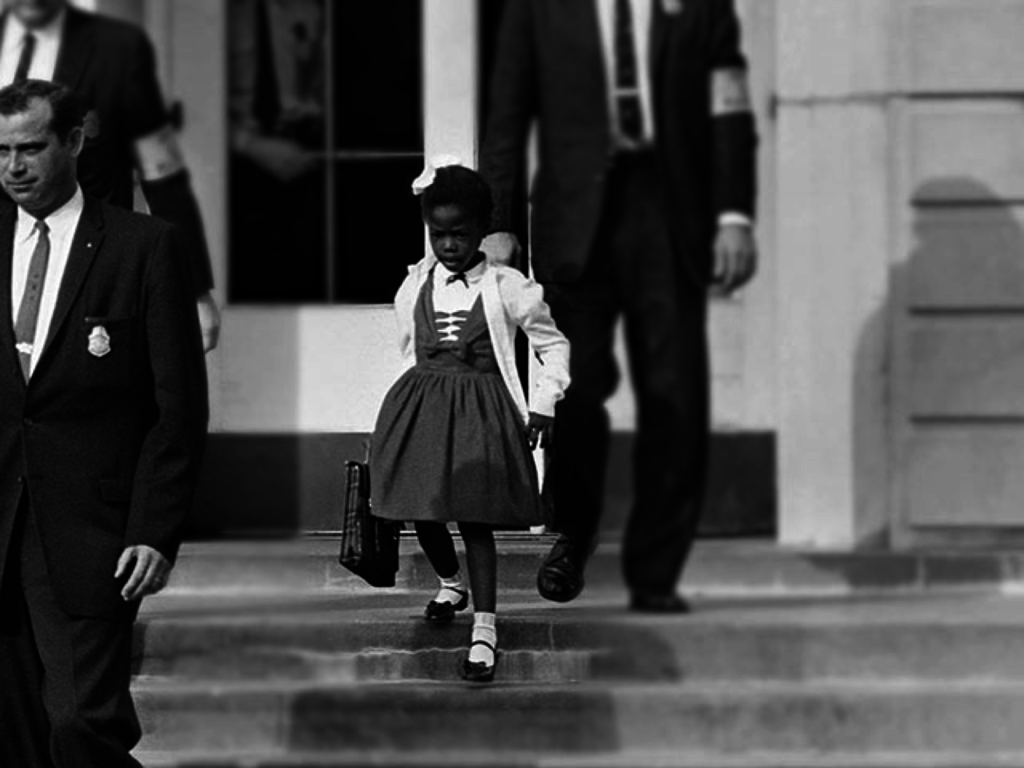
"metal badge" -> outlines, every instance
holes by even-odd
[[[88,340],[88,349],[89,353],[97,357],[102,357],[106,355],[111,351],[109,335],[103,326],[95,326],[91,331]]]

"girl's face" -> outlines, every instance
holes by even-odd
[[[424,217],[432,250],[438,261],[449,270],[455,272],[462,271],[474,258],[486,233],[486,229],[483,223],[473,218],[466,209],[461,206],[452,204],[436,206],[428,210]]]

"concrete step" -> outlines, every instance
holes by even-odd
[[[891,552],[801,551],[783,548],[768,540],[702,540],[698,542],[681,586],[694,595],[818,595],[875,594],[883,592],[957,591],[1024,592],[1024,552]],[[307,592],[314,589],[335,592],[366,592],[371,588],[337,564],[338,541],[331,537],[311,537],[280,541],[191,542],[182,548],[168,591],[175,595],[199,592]],[[510,590],[534,590],[537,568],[554,538],[547,535],[504,534],[499,545],[499,583]],[[406,590],[430,589],[437,581],[413,538],[407,536],[402,541],[402,560],[397,587]],[[621,589],[618,546],[610,543],[601,546],[588,567],[588,589]]]
[[[303,680],[325,683],[347,683],[401,681],[458,681],[460,666],[466,653],[465,638],[459,648],[377,649],[349,653],[317,652],[295,648],[283,648],[278,651],[240,649],[237,659],[231,653],[165,660],[155,663],[143,659],[137,680],[186,679],[217,683],[258,679],[266,681]],[[559,651],[505,650],[502,659],[503,679],[520,682],[574,682],[594,678],[592,651]]]
[[[727,755],[723,754],[649,750],[641,750],[612,754],[585,754],[500,753],[485,750],[460,752],[451,750],[409,752],[379,751],[370,759],[362,752],[266,754],[214,755],[208,753],[176,754],[144,752],[136,754],[147,768],[365,768],[369,766],[376,768],[1024,768],[1024,756],[1017,754],[993,754],[936,752],[928,753],[867,753],[860,751],[842,754],[824,754],[816,751],[779,753],[764,752]]]
[[[1009,598],[892,597],[885,599],[697,600],[694,614],[683,617],[644,617],[623,610],[624,596],[599,594],[565,607],[547,603],[530,594],[501,592],[499,625],[503,678],[512,681],[655,681],[666,682],[719,681],[882,680],[900,679],[1024,681],[1024,600]],[[385,594],[372,595],[265,596],[258,598],[160,596],[147,602],[136,632],[136,672],[141,676],[211,681],[282,680],[337,682],[456,679],[471,627],[469,611],[449,625],[428,624],[420,617],[427,595]]]
[[[621,753],[652,748],[706,753],[895,751],[900,752],[1024,752],[1024,683],[999,681],[937,682],[908,680],[896,682],[792,682],[657,684],[493,684],[488,686],[442,683],[331,685],[286,681],[220,684],[140,681],[134,690],[145,733],[141,747],[149,751],[201,750],[229,755],[238,752],[420,751],[453,749],[553,753]]]
[[[409,541],[399,588],[374,591],[353,578],[338,586],[333,542],[304,540],[271,545],[217,545],[183,552],[176,588],[144,602],[137,631],[135,693],[144,727],[144,764],[158,768],[297,768],[307,766],[650,768],[1000,768],[1024,768],[1024,597],[1016,596],[1013,555],[977,559],[934,555],[880,557],[871,576],[870,557],[818,561],[757,543],[706,544],[686,582],[695,610],[687,616],[645,616],[628,612],[614,549],[599,552],[585,595],[567,606],[547,603],[533,591],[532,572],[547,546],[532,540],[503,545],[503,587],[499,596],[499,669],[493,686],[473,686],[456,679],[472,620],[468,610],[449,626],[428,625],[421,612],[437,583]]]

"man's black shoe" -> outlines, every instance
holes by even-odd
[[[678,614],[685,614],[691,611],[690,603],[676,593],[658,594],[636,592],[631,595],[630,610],[643,613]]]
[[[553,602],[565,603],[574,600],[584,589],[584,570],[588,553],[587,548],[577,546],[568,537],[560,536],[539,570],[537,578],[537,590],[542,597]]]

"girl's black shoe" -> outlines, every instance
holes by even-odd
[[[470,648],[476,645],[481,645],[489,648],[494,655],[494,663],[488,665],[483,662],[473,662],[466,658],[463,663],[462,670],[462,678],[468,682],[481,683],[490,683],[494,678],[497,659],[496,648],[490,643],[483,640],[475,640],[470,644]]]
[[[469,595],[467,590],[451,587],[448,588],[460,595],[459,601],[455,603],[432,600],[426,606],[424,617],[426,621],[438,623],[443,623],[453,621],[456,613],[464,610],[468,607]]]

